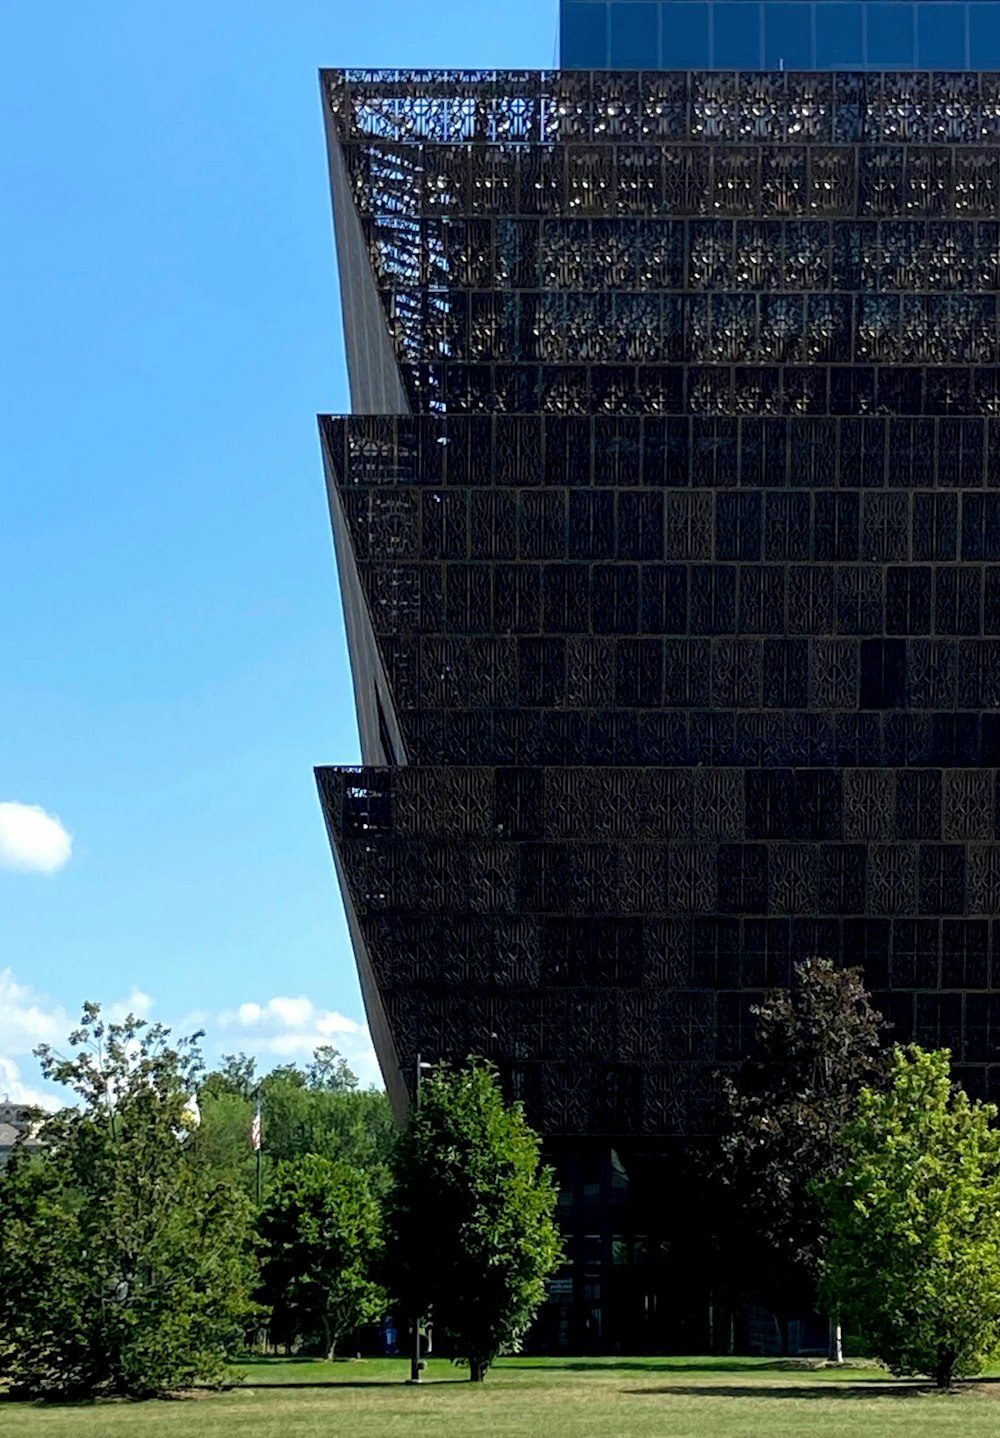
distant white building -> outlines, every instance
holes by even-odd
[[[37,1111],[22,1103],[0,1102],[0,1168],[4,1164],[11,1150],[21,1135],[30,1131],[38,1119]]]

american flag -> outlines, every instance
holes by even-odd
[[[252,1122],[250,1138],[252,1151],[261,1151],[262,1145],[261,1108],[259,1102],[255,1110]]]

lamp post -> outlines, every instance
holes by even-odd
[[[411,1384],[421,1384],[421,1375],[424,1364],[421,1354],[420,1335],[420,1314],[415,1310],[413,1316],[413,1328],[410,1376],[407,1382]],[[421,1062],[421,1054],[417,1051],[414,1062],[414,1112],[419,1112],[422,1072],[432,1069],[431,1063]]]

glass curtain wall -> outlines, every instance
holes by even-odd
[[[1000,2],[950,0],[796,0],[632,0],[564,0],[561,9],[561,62],[564,68],[765,69],[957,69],[1000,70]]]

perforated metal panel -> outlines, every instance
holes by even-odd
[[[547,1136],[698,1133],[715,1073],[744,1051],[754,998],[812,952],[861,963],[899,1037],[950,1045],[972,1090],[995,1091],[1000,1015],[990,967],[1000,936],[1000,351],[1000,75],[476,74],[350,72],[325,77],[330,113],[410,413],[323,420],[324,454],[407,766],[320,773],[322,796],[372,978],[397,1052],[383,1062],[487,1052]]]

